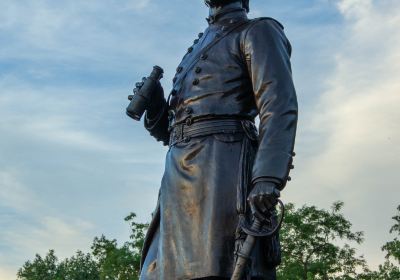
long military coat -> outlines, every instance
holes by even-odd
[[[170,99],[155,119],[145,119],[145,126],[155,138],[168,144],[173,137],[168,130],[168,126],[184,122],[190,124],[199,119],[224,117],[242,119],[244,133],[221,133],[196,137],[170,146],[166,156],[165,170],[160,189],[159,202],[147,235],[143,251],[141,279],[193,279],[211,276],[230,277],[234,266],[235,235],[238,221],[238,213],[246,212],[245,200],[252,182],[260,180],[275,180],[281,189],[285,186],[292,161],[297,119],[297,101],[291,73],[290,59],[291,47],[283,32],[283,27],[275,20],[268,18],[248,20],[245,10],[230,8],[210,20],[209,27],[194,42],[178,67]],[[268,243],[259,240],[252,261],[252,275],[266,279],[274,279],[274,269],[269,266],[266,254]],[[252,127],[252,122],[258,114],[260,118],[259,136]]]

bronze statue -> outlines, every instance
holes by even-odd
[[[262,217],[276,206],[281,191],[290,179],[288,175],[293,166],[293,152],[297,122],[297,100],[292,78],[290,60],[291,46],[284,34],[282,24],[271,18],[248,19],[249,0],[205,0],[209,7],[208,28],[195,39],[177,68],[172,89],[166,101],[159,79],[163,76],[161,68],[155,68],[152,75],[136,85],[136,94],[127,110],[128,115],[138,120],[146,109],[144,125],[151,135],[169,147],[166,157],[165,171],[160,188],[159,201],[147,234],[142,255],[141,280],[158,279],[172,280],[179,279],[230,279],[234,269],[235,255],[243,242],[245,235],[239,224],[240,220]],[[276,279],[275,267],[280,263],[280,247],[278,235],[257,238],[244,279]],[[260,119],[258,133],[254,121],[258,114]]]

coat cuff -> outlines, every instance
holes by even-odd
[[[258,150],[255,162],[252,173],[252,182],[255,182],[259,180],[270,180],[274,177],[273,181],[278,181],[279,183],[278,189],[282,190],[284,188],[289,178],[289,172],[292,166],[293,160],[292,154],[282,152],[278,152],[265,149],[260,149],[262,150]]]

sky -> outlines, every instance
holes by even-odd
[[[202,0],[177,0],[161,1],[151,0],[61,1],[41,0],[29,1],[0,0],[0,280],[15,279],[16,270],[27,260],[54,248],[60,258],[71,256],[78,249],[88,251],[93,238],[102,234],[122,242],[128,239],[129,228],[122,219],[131,212],[137,213],[139,221],[148,222],[155,206],[167,149],[150,137],[141,124],[128,118],[124,112],[134,83],[150,72],[153,65],[161,65],[166,72],[162,83],[166,92],[170,90],[175,69],[186,50],[199,33],[207,27],[206,17],[208,12]],[[357,250],[364,255],[372,268],[383,262],[382,244],[394,237],[388,233],[400,198],[398,187],[400,176],[400,31],[400,0],[252,0],[250,17],[271,16],[282,22],[293,47],[292,65],[299,103],[299,119],[293,179],[282,193],[283,200],[300,206],[305,204],[328,208],[336,201],[345,201],[344,214],[353,224],[353,231],[365,231],[365,241]]]

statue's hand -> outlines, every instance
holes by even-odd
[[[277,187],[276,183],[265,181],[260,181],[255,184],[253,188],[248,197],[248,201],[250,205],[253,215],[257,218],[262,220],[265,215],[268,211],[276,206],[278,202],[278,198],[280,197],[280,192]]]
[[[151,99],[146,109],[147,110],[147,114],[150,119],[158,114],[165,102],[164,92],[160,82],[158,80],[156,90],[151,94]],[[143,77],[141,82],[137,82],[133,91],[135,95],[142,87],[147,79],[146,77]]]

